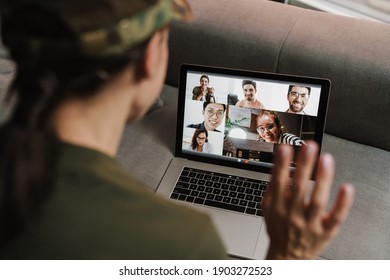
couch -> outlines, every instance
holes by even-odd
[[[381,23],[344,17],[263,0],[220,0],[216,1],[200,0],[190,0],[195,18],[191,23],[173,23],[171,27],[169,65],[165,84],[160,97],[164,104],[159,109],[151,111],[142,121],[127,126],[117,156],[119,160],[132,176],[149,186],[152,191],[156,189],[167,167],[174,155],[179,67],[182,62],[251,70],[321,77],[330,79],[332,84],[325,135],[322,150],[333,154],[337,162],[334,186],[347,181],[353,183],[356,189],[356,199],[349,217],[332,243],[320,254],[319,259],[390,259],[390,60],[390,24]],[[10,73],[9,68],[0,82],[9,81]],[[330,201],[334,201],[337,189],[333,188]],[[2,54],[0,60],[6,59]]]

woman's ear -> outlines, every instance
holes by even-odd
[[[153,74],[155,70],[157,70],[156,66],[160,63],[161,63],[160,59],[162,59],[163,49],[165,40],[168,40],[168,28],[163,28],[158,31],[154,33],[154,34],[149,41],[149,42],[146,48],[144,59],[143,64],[144,62],[145,78],[149,78],[154,75]]]
[[[155,33],[149,42],[146,48],[145,54],[144,56],[142,68],[144,69],[144,74],[145,78],[150,78],[152,75],[153,68],[152,65],[154,64],[156,53],[156,37],[157,33]]]

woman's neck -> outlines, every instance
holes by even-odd
[[[129,115],[129,107],[132,101],[132,95],[127,82],[127,87],[121,87],[121,80],[115,80],[117,84],[111,83],[105,87],[91,98],[87,99],[74,98],[66,101],[61,104],[55,112],[53,117],[54,125],[61,140],[70,143],[95,149],[111,156],[115,156]]]

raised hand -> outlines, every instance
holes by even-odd
[[[275,156],[275,164],[270,187],[263,201],[264,214],[270,239],[270,245],[266,259],[311,259],[318,255],[339,231],[341,225],[346,218],[354,198],[354,187],[348,183],[340,186],[337,198],[329,212],[326,209],[333,180],[335,162],[330,154],[321,155],[318,161],[318,165],[315,175],[316,182],[311,194],[307,196],[309,181],[316,163],[319,148],[315,142],[309,141],[306,146],[302,147],[297,156],[297,166],[291,188],[289,186],[289,165],[292,159],[293,153],[292,147],[287,145],[280,145]]]

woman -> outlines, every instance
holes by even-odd
[[[202,101],[206,101],[206,96],[210,96],[209,95],[210,88],[208,87],[209,83],[209,79],[208,75],[204,75],[206,74],[200,76],[200,86],[198,86],[194,87],[192,94],[193,93],[192,99],[195,100]]]
[[[2,0],[1,23],[3,40],[16,64],[17,72],[9,92],[14,104],[12,115],[0,128],[0,258],[11,259],[218,259],[227,257],[221,241],[207,216],[159,198],[147,190],[145,186],[130,177],[114,158],[126,123],[141,119],[161,91],[168,61],[168,23],[174,19],[189,19],[189,8],[184,0],[142,0],[136,1],[96,0],[73,1],[63,0],[16,0],[8,1]],[[290,258],[301,248],[305,254],[298,257],[314,257],[338,228],[349,207],[351,199],[344,187],[337,205],[326,220],[335,221],[331,226],[319,226],[314,233],[306,222],[301,228],[312,245],[309,249],[292,246],[285,250],[287,244],[296,244],[295,240],[272,239],[268,258]],[[284,233],[288,224],[284,220],[289,214],[278,219],[272,206],[264,207],[270,218],[269,230]],[[277,158],[276,170],[280,171],[280,178],[284,181],[291,150],[286,149]],[[311,170],[314,165],[310,159],[315,158],[315,151],[306,150],[302,152],[302,168]],[[332,173],[332,163],[320,169],[320,175]],[[326,213],[318,211],[311,219],[322,221]],[[276,194],[269,194],[268,202],[281,198]],[[330,187],[331,178],[321,184]],[[275,188],[285,187],[275,181]],[[299,219],[306,219],[297,212]]]
[[[196,129],[193,135],[192,140],[190,147],[191,150],[193,151],[209,153],[213,153],[213,146],[208,141],[208,133],[206,129]]]
[[[276,112],[272,111],[262,110],[257,117],[257,131],[259,134],[259,140],[265,142],[277,144],[287,144],[296,146],[300,146],[305,145],[305,142],[297,136],[284,132],[284,129]]]

